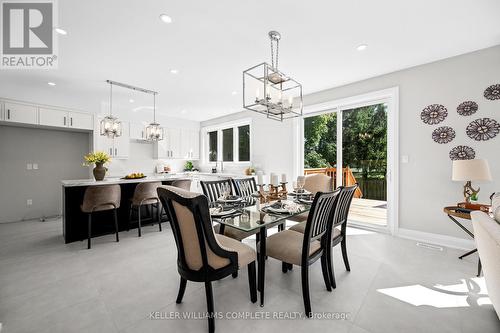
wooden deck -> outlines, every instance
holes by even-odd
[[[379,226],[387,226],[387,210],[386,201],[373,200],[369,199],[357,198],[353,198],[348,217],[348,220],[358,222],[371,224]]]

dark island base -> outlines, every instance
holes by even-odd
[[[80,206],[83,202],[84,192],[88,186],[76,186],[72,187],[63,187],[63,232],[65,243],[86,240],[88,235],[87,226],[89,216],[85,213],[81,212]],[[133,196],[135,188],[138,183],[124,183],[120,184],[121,190],[121,201],[120,206],[117,210],[119,231],[126,231],[129,227],[129,222],[130,200]],[[92,237],[96,237],[108,234],[114,234],[113,210],[98,212],[92,214]],[[151,219],[148,213],[148,207],[143,207],[142,214],[141,224],[146,225],[152,222],[157,223],[156,210],[152,208],[153,218]],[[138,227],[136,212],[134,213],[130,225],[130,230]],[[163,181],[162,185],[168,185],[173,181]]]

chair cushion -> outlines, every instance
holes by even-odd
[[[241,242],[229,237],[220,234],[216,234],[215,236],[218,243],[219,243],[220,247],[228,251],[233,251],[238,253],[238,264],[240,268],[245,266],[256,260],[256,253],[254,249],[247,245]]]
[[[266,255],[284,262],[300,266],[301,262],[303,242],[303,234],[292,230],[287,230],[273,234],[266,239]],[[310,243],[309,256],[320,250],[321,246],[320,241],[316,240]]]
[[[309,212],[304,212],[304,213],[288,218],[288,220],[296,222],[306,222],[308,218]]]
[[[302,222],[304,223],[298,223],[288,229],[291,230],[298,232],[303,233],[305,232],[305,230],[306,222]],[[337,228],[334,228],[333,231],[333,235],[332,239],[334,239],[340,236],[341,234],[341,230]]]
[[[225,227],[224,230],[224,235],[226,236],[234,239],[240,241],[250,236],[255,234],[259,231],[258,229],[254,231],[250,232],[243,231],[232,227]],[[216,234],[220,234],[220,224],[214,226],[214,231]]]
[[[142,205],[146,205],[155,204],[159,202],[159,199],[151,198],[152,199],[147,199],[143,201],[142,200]],[[133,206],[137,206],[141,205],[141,200],[131,199],[130,199],[132,203]]]

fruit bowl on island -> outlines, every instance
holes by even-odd
[[[141,179],[147,177],[142,173],[132,173],[130,174],[129,174],[122,178],[123,179]]]

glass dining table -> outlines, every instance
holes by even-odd
[[[266,211],[262,209],[258,210],[257,205],[248,206],[238,209],[238,214],[222,218],[216,218],[212,217],[213,221],[221,224],[220,233],[224,233],[224,228],[228,227],[237,229],[241,231],[258,234],[258,242],[256,242],[256,247],[258,263],[258,290],[260,293],[260,305],[264,306],[265,265],[266,253],[266,245],[267,229],[285,223],[286,220],[292,217],[309,211],[312,205],[301,203],[296,205],[294,211],[285,213],[274,213]]]

